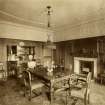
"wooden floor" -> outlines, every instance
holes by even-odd
[[[92,82],[91,93],[91,103],[95,103],[93,104],[95,105],[96,102],[96,105],[105,105],[105,84],[101,85],[101,84],[94,83],[94,81]]]
[[[29,101],[28,100],[28,96],[26,97],[23,96],[23,91],[22,86],[21,86],[19,81],[17,81],[14,79],[9,79],[11,80],[7,80],[7,82],[3,83],[4,82],[0,82],[0,105],[48,105],[50,104],[48,98],[46,94],[41,95],[37,97],[33,98],[31,102]],[[90,105],[105,105],[105,85],[101,85],[92,81],[91,95],[89,96],[91,97],[90,102],[91,102]],[[65,105],[65,98],[64,93],[62,97],[61,94],[59,97],[61,98],[56,99],[54,104],[52,105]],[[83,100],[77,100],[77,102],[74,102],[71,98],[69,101],[69,105],[83,105]]]

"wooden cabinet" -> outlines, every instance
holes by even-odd
[[[8,45],[7,48],[7,61],[16,61],[17,51],[17,46],[15,45]]]
[[[7,69],[8,77],[14,77],[12,76],[17,77],[17,61],[7,61]]]
[[[19,57],[20,57],[24,60],[28,60],[28,56],[31,55],[32,55],[34,59],[35,53],[35,46],[21,46],[23,47],[18,47],[17,52]]]
[[[24,54],[31,55],[33,55],[34,57],[35,53],[35,46],[26,46],[22,47],[24,48]]]
[[[7,73],[8,77],[14,77],[12,76],[16,77],[17,75],[17,46],[15,45],[8,45],[7,48]]]

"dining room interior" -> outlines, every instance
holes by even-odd
[[[97,0],[86,0],[88,1],[80,0],[20,0],[0,0],[0,105],[105,105],[105,57],[105,1],[103,0],[95,1]]]

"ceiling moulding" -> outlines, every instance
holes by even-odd
[[[105,20],[104,16],[103,18],[97,19],[89,20],[75,24],[66,24],[62,26],[54,28],[54,30],[55,32],[67,29],[79,27],[79,26],[84,25],[90,23],[101,21],[105,21]]]
[[[88,36],[85,37],[73,38],[65,40],[55,40],[54,43],[57,43],[60,42],[58,43],[63,42],[67,42],[75,40],[88,38],[93,38],[98,37],[105,36],[105,34],[100,34],[102,35],[96,35],[90,36],[86,37]]]
[[[17,27],[27,28],[28,29],[41,31],[45,32],[49,31],[50,32],[54,32],[52,30],[48,30],[46,29],[33,26],[25,25],[11,22],[2,20],[0,20],[0,24],[5,24],[6,26],[6,24]]]
[[[33,27],[25,25],[18,24],[6,21],[0,21],[0,26],[4,28],[1,30],[1,34],[0,37],[3,38],[19,39],[26,40],[41,41],[46,42],[47,37],[47,33],[54,33],[51,31],[46,29],[46,30],[41,28]],[[15,35],[15,32],[17,34],[15,38],[13,35]],[[12,31],[12,28],[14,28],[16,29]],[[36,36],[36,32],[38,36],[37,38]],[[27,30],[24,32],[22,31]]]
[[[12,21],[14,23],[26,25],[36,27],[42,28],[46,28],[46,24],[44,23],[35,21],[22,18],[9,13],[2,10],[0,10],[0,13],[1,17],[0,18],[4,19],[2,20]]]

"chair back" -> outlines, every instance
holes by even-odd
[[[87,88],[90,88],[91,86],[91,81],[92,73],[90,71],[87,76]]]
[[[86,87],[86,92],[85,90],[86,95],[90,94],[91,82],[92,73],[90,71],[87,76]]]
[[[26,87],[30,87],[31,89],[31,75],[29,71],[24,70],[23,73],[24,84]]]

